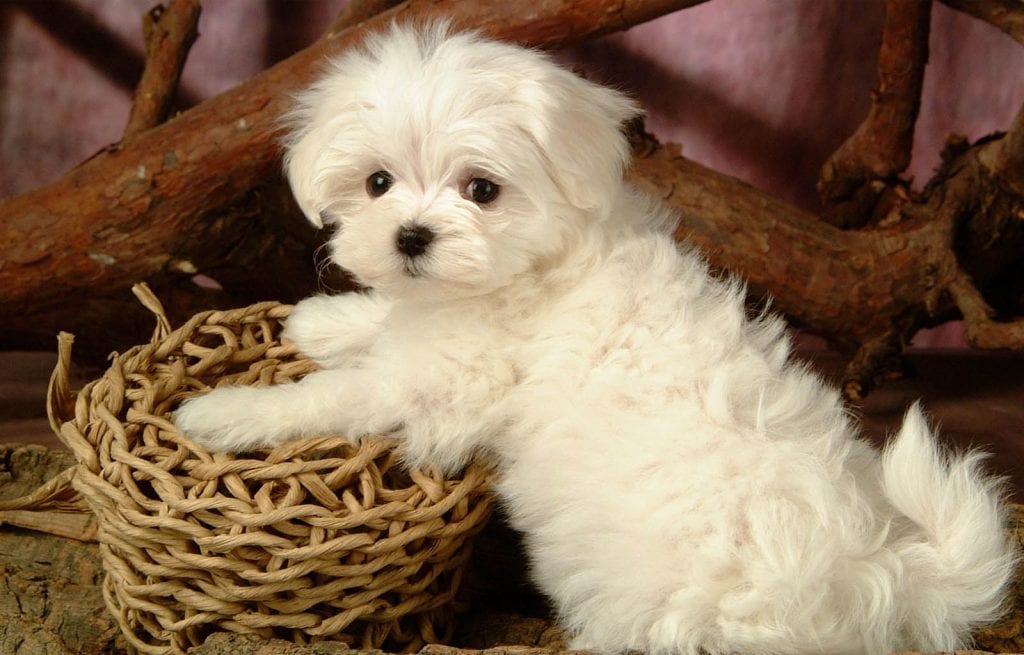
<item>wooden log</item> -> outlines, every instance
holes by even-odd
[[[281,176],[278,118],[289,105],[292,93],[312,80],[326,58],[360,42],[366,33],[386,27],[392,20],[411,21],[448,17],[460,28],[478,28],[491,35],[542,47],[557,47],[630,26],[703,0],[648,0],[626,3],[609,0],[479,1],[411,0],[352,28],[330,33],[316,43],[238,86],[120,144],[105,149],[55,182],[0,202],[0,342],[7,347],[52,346],[52,335],[62,329],[79,334],[79,355],[94,346],[102,351],[135,343],[151,322],[127,292],[133,283],[148,281],[164,301],[173,322],[180,322],[201,307],[248,304],[265,299],[293,301],[317,288],[312,253],[318,241],[292,202]],[[213,276],[225,289],[224,293],[205,292],[190,282],[197,271]]]
[[[812,332],[828,336],[835,347],[851,358],[842,381],[847,396],[860,398],[896,364],[904,346],[919,328],[943,322],[960,312],[996,334],[981,347],[1022,348],[1024,339],[1016,339],[1019,323],[992,322],[995,313],[976,296],[957,292],[963,286],[975,291],[987,280],[1001,279],[1010,289],[1020,288],[1024,274],[1015,264],[1024,238],[1024,229],[1012,217],[1024,210],[1024,198],[1002,182],[995,166],[1009,138],[992,138],[950,154],[930,188],[919,197],[905,198],[873,229],[843,230],[829,224],[816,215],[783,202],[740,181],[682,157],[677,146],[659,144],[647,135],[635,135],[633,182],[681,213],[676,237],[699,246],[714,267],[737,272],[748,282],[754,299],[771,295],[773,307]],[[984,256],[962,257],[967,242],[985,245]],[[983,306],[972,309],[971,300]]]

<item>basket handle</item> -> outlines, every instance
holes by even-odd
[[[74,481],[79,465],[68,468],[27,495],[9,500],[0,500],[0,526],[6,524],[85,541],[96,541],[97,523],[95,517],[74,487]],[[77,395],[70,387],[71,359],[74,335],[61,331],[58,335],[57,362],[50,377],[47,389],[46,406],[49,425],[57,437],[72,451],[77,451],[73,430],[64,431],[63,426],[74,418]],[[146,283],[140,283],[132,286],[132,291],[142,305],[153,313],[156,320],[153,342],[166,338],[171,332],[171,327],[162,304]]]
[[[50,377],[47,390],[47,415],[51,429],[58,438],[68,447],[75,451],[75,444],[69,443],[62,430],[62,425],[73,418],[76,399],[76,393],[70,389],[70,379],[71,359],[74,335],[63,331],[58,334],[57,362]],[[132,291],[141,304],[153,314],[156,321],[152,341],[156,342],[164,339],[173,331],[163,306],[146,282],[133,284]]]
[[[164,339],[171,333],[172,329],[164,307],[158,298],[146,282],[141,282],[132,286],[131,290],[142,305],[154,315],[156,322],[151,342],[155,343]]]
[[[75,335],[63,331],[58,334],[57,362],[51,374],[47,388],[46,401],[47,416],[52,432],[62,440],[60,425],[69,420],[73,413],[75,394],[70,388],[71,353]]]

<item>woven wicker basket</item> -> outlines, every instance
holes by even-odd
[[[389,439],[368,437],[357,448],[338,436],[308,439],[249,456],[210,455],[175,428],[170,415],[184,398],[218,384],[267,385],[297,379],[316,367],[278,340],[279,326],[290,307],[268,302],[237,310],[202,313],[172,332],[155,298],[143,287],[135,292],[159,316],[158,327],[151,342],[115,356],[105,374],[78,391],[73,403],[67,382],[71,337],[62,334],[59,363],[50,386],[51,421],[79,463],[72,481],[98,519],[98,535],[105,568],[104,597],[129,642],[142,653],[181,653],[221,630],[287,638],[299,642],[321,639],[346,641],[354,647],[416,650],[425,642],[443,642],[450,632],[453,603],[470,550],[469,537],[483,526],[491,508],[486,467],[471,464],[460,479],[446,479],[431,471],[406,471],[399,467]]]

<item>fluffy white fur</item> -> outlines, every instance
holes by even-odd
[[[997,618],[1014,557],[1002,533],[1004,512],[997,483],[982,474],[978,455],[941,455],[916,405],[884,454],[858,438],[836,392],[791,359],[782,322],[774,316],[746,317],[741,284],[713,277],[699,255],[676,244],[668,233],[676,218],[622,181],[628,150],[619,125],[639,112],[629,98],[574,76],[536,52],[435,25],[419,29],[398,26],[332,63],[323,78],[300,96],[290,119],[286,174],[309,220],[333,226],[332,257],[372,291],[310,298],[297,305],[284,334],[324,367],[297,383],[263,388],[220,388],[182,405],[176,423],[211,450],[244,450],[320,433],[362,434],[395,431],[407,463],[456,470],[478,449],[489,453],[500,466],[499,494],[527,542],[534,578],[552,600],[575,646],[609,653],[633,649],[654,653],[882,653],[896,649],[955,650],[968,642],[971,627]],[[395,235],[409,225],[426,226],[436,237],[418,257],[401,254]],[[493,202],[475,203],[467,185],[476,177],[501,185]],[[388,171],[394,184],[379,197],[367,191],[367,178],[376,171]]]

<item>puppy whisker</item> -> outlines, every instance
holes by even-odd
[[[328,281],[330,272],[335,265],[330,253],[329,242],[325,242],[317,247],[314,251],[313,255],[318,291],[325,293],[336,293],[340,291],[332,286]]]

